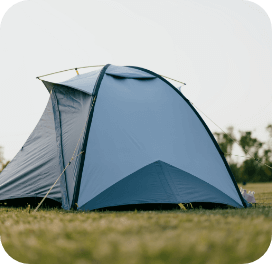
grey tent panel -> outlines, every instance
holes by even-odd
[[[53,89],[55,84],[50,82],[44,81],[45,80],[42,81],[45,86],[47,89],[50,94]]]
[[[74,89],[55,84],[53,92],[54,95],[53,100],[56,107],[53,108],[54,112],[56,133],[59,152],[59,164],[60,170],[60,174],[70,161],[73,156],[75,157],[67,168],[62,178],[64,179],[62,186],[67,192],[67,204],[63,202],[63,209],[70,209],[74,193],[74,187],[79,167],[80,160],[82,156],[78,154],[81,152],[82,144],[84,137],[85,127],[92,96]]]
[[[74,77],[64,82],[57,83],[49,82],[43,80],[43,82],[49,92],[53,89],[54,85],[61,85],[64,87],[69,87],[86,93],[91,95],[96,82],[98,76],[100,72],[100,70],[96,70],[98,71],[95,71],[83,74],[77,75]]]
[[[56,180],[59,175],[59,168],[57,150],[55,129],[51,98],[50,97],[45,110],[39,122],[19,152],[3,171],[0,175],[0,200],[28,197],[44,197],[47,192]],[[60,185],[58,182],[47,197],[61,202],[61,194]]]
[[[98,76],[100,72],[100,70],[96,70],[88,73],[76,75],[76,76],[64,82],[58,83],[72,88],[83,91],[87,93],[92,94],[94,86],[96,82]]]
[[[56,142],[59,160],[59,169],[60,169],[59,173],[63,175],[61,176],[60,181],[60,185],[62,196],[62,205],[64,209],[69,209],[69,200],[67,190],[67,181],[66,172],[64,169],[65,167],[63,154],[62,137],[62,131],[60,117],[60,113],[57,99],[55,90],[51,90],[52,107],[54,115],[55,128],[56,136]]]

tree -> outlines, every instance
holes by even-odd
[[[241,165],[236,162],[234,162],[230,155],[225,154],[232,154],[233,145],[236,139],[234,135],[234,130],[232,126],[227,129],[227,133],[220,133],[216,132],[214,135],[222,151],[225,155],[230,167],[233,174],[237,182],[267,182],[272,181],[272,170],[264,164],[266,164],[272,168],[272,125],[268,125],[266,129],[270,136],[270,140],[265,143],[260,141],[256,138],[252,136],[252,131],[240,131],[240,136],[237,142],[241,146],[246,157],[247,157]]]
[[[262,147],[264,143],[260,142],[257,138],[253,138],[252,136],[252,132],[251,131],[247,131],[245,132],[240,131],[241,136],[239,140],[239,143],[242,148],[246,156],[247,154],[253,157],[258,159],[259,157],[259,152]]]
[[[264,165],[265,164],[271,167],[271,149],[268,143],[266,144],[260,141],[256,138],[252,137],[252,132],[249,131],[243,132],[240,131],[241,136],[239,142],[242,147],[245,154],[250,156],[250,158],[245,160],[240,168],[240,174],[241,178],[245,181],[256,182],[267,182],[272,180],[271,175],[271,169]],[[267,126],[267,130],[271,136],[272,129],[272,125]]]
[[[263,152],[263,162],[267,163],[271,163],[272,161],[272,124],[270,124],[266,127],[266,131],[267,131],[269,135],[269,139],[267,143],[266,142],[266,147]]]
[[[231,156],[233,147],[233,143],[234,145],[236,139],[234,133],[234,128],[231,126],[227,128],[227,133],[221,132],[215,132],[214,135],[220,148],[225,155],[226,155],[226,160],[227,158],[228,163],[233,163],[232,157]],[[229,154],[230,155],[227,155],[225,154]]]
[[[240,176],[240,168],[237,163],[234,162],[231,155],[232,154],[233,146],[236,140],[236,138],[234,134],[234,128],[231,126],[227,128],[227,133],[221,132],[215,132],[214,135],[221,150],[224,154],[226,159],[235,178],[237,182],[241,182],[242,180]]]

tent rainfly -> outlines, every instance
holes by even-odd
[[[249,206],[241,194],[228,164],[214,137],[205,123],[193,106],[179,90],[158,74],[139,67],[106,65],[100,70],[78,75],[62,83],[43,82],[50,94],[49,101],[39,122],[19,152],[0,175],[0,200],[31,197],[44,197],[66,166],[70,164],[47,197],[62,203],[63,209],[70,209],[76,206],[78,210],[87,210],[124,205],[167,203],[173,204],[199,202],[219,203],[241,208]]]

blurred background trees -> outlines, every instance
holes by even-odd
[[[239,131],[239,136],[237,139],[234,134],[234,127],[228,127],[226,134],[222,132],[215,132],[214,135],[217,141],[229,164],[232,171],[237,182],[267,182],[272,181],[272,169],[264,165],[264,163],[271,167],[272,167],[272,126],[271,124],[266,127],[266,131],[269,133],[269,138],[268,142],[262,142],[253,136],[251,131]],[[232,157],[236,157],[236,153],[233,153],[233,147],[236,141],[238,146],[240,145],[243,154],[239,155],[241,161],[239,162]]]

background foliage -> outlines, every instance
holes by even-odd
[[[263,164],[266,164],[272,168],[272,146],[271,142],[272,134],[272,126],[271,124],[266,127],[266,129],[270,139],[266,142],[262,142],[258,139],[253,136],[251,131],[239,131],[239,137],[235,137],[233,127],[228,127],[226,133],[220,132],[215,132],[214,135],[217,141],[229,164],[232,171],[237,182],[272,182],[272,169],[271,169]],[[236,143],[240,146],[244,154],[243,158],[243,162],[240,163],[234,160],[235,155],[233,152],[233,147]]]

